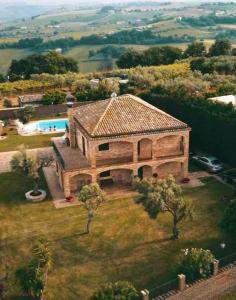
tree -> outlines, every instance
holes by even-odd
[[[222,228],[226,231],[231,234],[235,234],[236,232],[236,200],[233,200],[229,202],[224,211],[223,217],[221,223]]]
[[[203,42],[192,42],[191,45],[190,43],[184,53],[184,57],[201,57],[206,55],[206,48]]]
[[[212,265],[214,261],[215,257],[211,252],[212,251],[199,248],[194,248],[190,249],[186,249],[182,250],[182,252],[180,256],[180,260],[178,270],[178,272],[183,274],[186,275],[188,282],[193,282],[193,281],[201,278],[205,278],[209,277],[212,273]]]
[[[45,238],[40,238],[35,244],[31,250],[32,254],[32,258],[26,266],[18,268],[16,272],[16,276],[21,286],[22,290],[30,296],[36,297],[42,299],[45,290],[47,279],[47,274],[51,267],[52,263],[52,256],[49,241]]]
[[[77,72],[78,70],[77,62],[74,59],[65,57],[52,51],[46,54],[34,54],[26,57],[19,60],[12,60],[9,70],[9,74],[10,78],[13,77],[12,81],[14,81],[14,77],[18,78],[19,76],[25,79],[29,79],[32,74],[40,74],[44,73],[55,74],[63,74],[67,72]]]
[[[231,42],[229,40],[225,40],[221,39],[223,40],[216,40],[215,42],[209,49],[208,55],[211,56],[229,55],[231,54],[231,50],[232,46]]]
[[[0,74],[0,83],[2,83],[6,81],[4,75],[2,74]]]
[[[91,224],[93,220],[95,213],[100,206],[106,201],[106,194],[102,191],[97,183],[92,184],[88,185],[83,186],[83,187],[79,194],[79,201],[81,201],[84,205],[87,211],[87,216],[86,233],[90,233],[91,228]]]
[[[103,286],[97,291],[94,294],[90,299],[91,300],[135,300],[139,296],[138,292],[133,286],[131,283],[124,281],[120,281],[113,283],[109,283]]]
[[[133,184],[134,188],[138,191],[140,195],[135,198],[135,203],[142,204],[145,210],[148,214],[150,218],[155,219],[158,217],[159,213],[164,213],[166,212],[172,215],[173,221],[173,225],[172,229],[173,233],[172,238],[177,240],[179,237],[179,233],[178,224],[183,220],[191,216],[191,208],[190,204],[187,200],[183,198],[182,193],[181,187],[177,184],[173,176],[171,175],[164,179],[154,179],[140,180],[139,178],[135,178]]]
[[[4,107],[9,108],[13,107],[12,106],[12,101],[10,99],[6,98],[4,98],[4,102],[3,103]]]
[[[21,146],[18,151],[13,157],[11,161],[11,167],[13,171],[19,174],[29,178],[34,181],[34,188],[32,194],[33,195],[35,196],[40,194],[39,187],[39,180],[40,176],[39,174],[43,167],[46,167],[51,165],[53,161],[53,156],[48,155],[48,156],[37,158],[36,157],[29,154],[24,146]]]
[[[124,53],[123,53],[117,61],[116,63],[119,68],[130,68],[135,67],[141,65],[143,65],[144,58],[143,53],[135,50],[131,48]]]
[[[65,93],[64,93],[60,91],[54,91],[52,92],[48,92],[44,95],[43,95],[42,99],[42,103],[45,105],[49,105],[54,104],[54,105],[59,104],[61,104],[65,102],[66,97]]]
[[[20,120],[24,124],[29,122],[33,116],[35,110],[33,106],[27,106],[17,112],[16,115]]]

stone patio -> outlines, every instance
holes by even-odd
[[[76,200],[72,202],[68,202],[65,198],[64,193],[61,188],[59,184],[58,178],[56,174],[56,171],[55,166],[51,166],[49,167],[43,168],[44,175],[48,185],[49,190],[51,194],[55,208],[61,208],[74,206],[79,205],[81,204]]]
[[[189,173],[188,179],[189,178],[190,179],[189,183],[186,183],[182,184],[182,187],[191,188],[200,187],[205,185],[206,184],[202,182],[201,179],[202,178],[211,176],[208,172],[204,171],[196,171],[198,172],[193,172]]]

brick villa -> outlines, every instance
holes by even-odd
[[[173,174],[179,181],[188,175],[189,139],[189,133],[190,129],[188,125],[178,120],[135,96],[129,94],[86,104],[76,108],[69,109],[68,114],[69,120],[68,133],[68,138],[64,140],[60,138],[53,138],[53,144],[56,160],[57,172],[60,184],[66,196],[68,196],[79,191],[83,185],[93,182],[98,182],[101,186],[112,185],[128,185],[132,182],[132,177],[137,175],[141,178],[145,178],[153,176],[160,178],[164,177],[169,174]]]

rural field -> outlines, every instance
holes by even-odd
[[[84,234],[86,217],[86,212],[82,205],[69,208],[55,209],[49,195],[47,202],[35,204],[29,203],[24,200],[24,192],[32,186],[29,181],[12,173],[0,174],[0,204],[2,249],[12,270],[10,276],[13,281],[16,268],[27,263],[32,243],[42,235],[46,235],[51,242],[53,254],[53,266],[48,276],[46,297],[50,299],[86,299],[102,284],[110,281],[129,280],[139,289],[146,288],[150,289],[176,277],[176,267],[181,249],[191,247],[201,247],[210,249],[220,258],[236,250],[236,241],[222,232],[218,225],[222,215],[223,204],[219,199],[224,195],[231,195],[231,190],[212,179],[207,179],[205,187],[184,190],[184,196],[190,200],[194,208],[194,219],[183,222],[181,226],[181,238],[177,241],[170,240],[171,228],[171,221],[168,214],[163,214],[156,220],[151,220],[140,206],[134,203],[133,198],[110,199],[100,208],[94,220],[91,234]],[[19,292],[18,287],[14,286],[11,293],[16,296]],[[226,249],[222,250],[220,244],[223,240],[227,245]],[[42,177],[40,185],[46,189],[46,185]]]

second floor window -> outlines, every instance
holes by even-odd
[[[99,145],[99,151],[104,151],[109,150],[109,143],[106,143]]]

